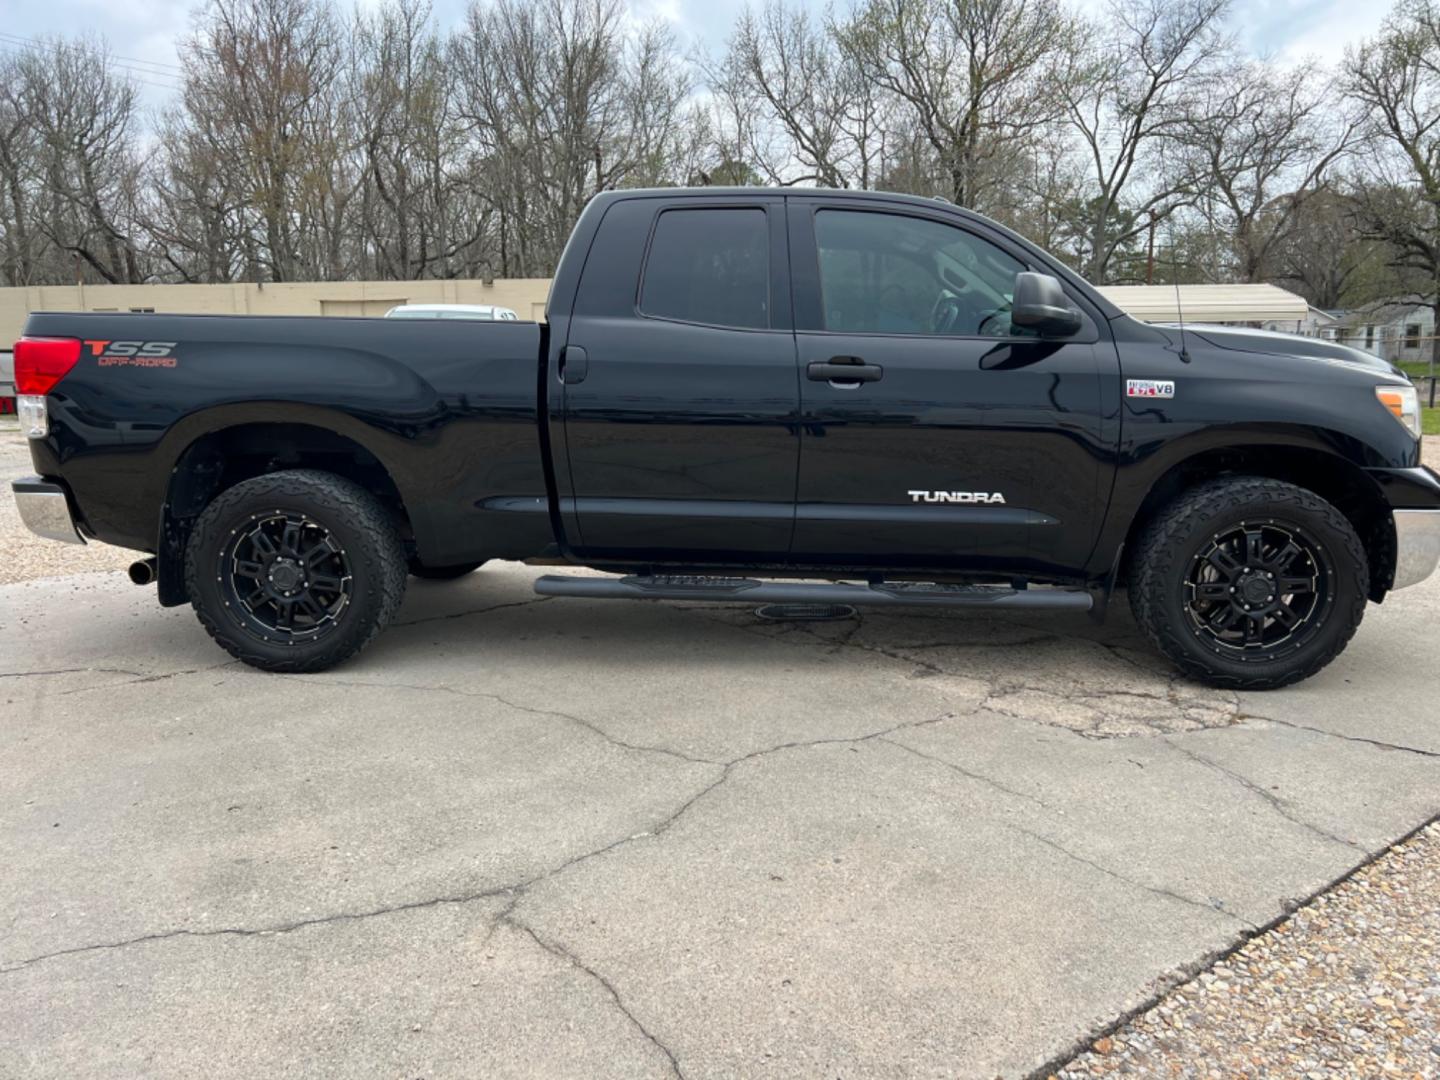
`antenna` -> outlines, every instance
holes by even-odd
[[[1172,279],[1175,294],[1180,340],[1180,348],[1179,357],[1181,361],[1187,364],[1191,362],[1186,340],[1180,286],[1178,278],[1178,263],[1174,238],[1174,223],[1171,219],[1169,231],[1171,244],[1170,259]]]

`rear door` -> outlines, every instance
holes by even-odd
[[[783,560],[790,545],[798,453],[798,390],[788,280],[783,197],[760,195],[739,198],[623,199],[607,209],[582,274],[562,362],[565,451],[575,532],[569,545],[585,558],[625,561],[705,562]]]
[[[899,204],[798,198],[791,201],[792,256],[796,274],[796,316],[803,430],[793,554],[797,562],[986,571],[1081,566],[1101,523],[1112,468],[1113,420],[1102,415],[1100,367],[1116,361],[1091,314],[1082,332],[1062,341],[1043,341],[1009,322],[1008,311],[1015,273],[1034,268],[1002,237],[945,211]]]

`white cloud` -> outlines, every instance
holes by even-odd
[[[1329,65],[1342,60],[1347,47],[1355,46],[1378,31],[1390,7],[1384,1],[1365,3],[1354,0],[1253,0],[1248,6],[1259,17],[1255,20],[1256,34],[1248,41],[1255,53],[1272,53],[1278,62],[1291,66],[1313,60]]]

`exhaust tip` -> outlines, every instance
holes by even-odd
[[[137,561],[129,565],[128,572],[130,580],[135,584],[141,586],[151,584],[156,580],[157,574],[156,561],[154,557]]]

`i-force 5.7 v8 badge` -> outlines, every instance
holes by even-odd
[[[1156,380],[1128,379],[1126,385],[1126,396],[1133,398],[1173,398],[1175,393],[1175,382],[1168,380]]]

